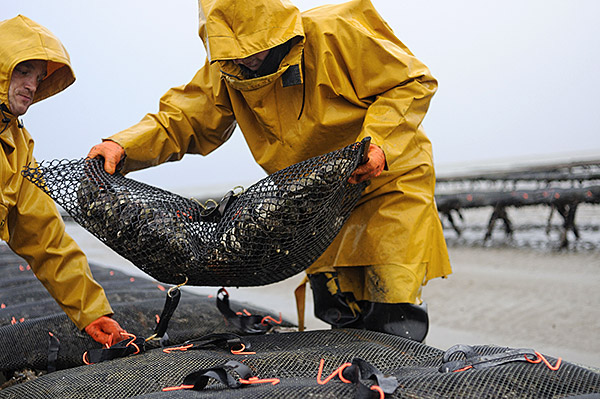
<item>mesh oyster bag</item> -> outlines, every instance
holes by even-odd
[[[266,399],[277,398],[294,399],[361,398],[433,399],[444,398],[457,399],[508,398],[531,399],[586,399],[597,398],[600,393],[600,373],[596,370],[541,354],[512,355],[530,351],[489,345],[478,345],[467,348],[468,358],[462,352],[445,351],[396,336],[364,330],[335,329],[327,330],[270,334],[246,337],[249,352],[244,354],[235,354],[223,348],[207,347],[197,350],[180,350],[176,348],[156,348],[141,354],[90,365],[57,371],[0,391],[1,398],[68,398],[72,399],[111,398],[163,399],[172,398]],[[252,374],[240,374],[243,364]]]
[[[102,161],[98,159],[61,160],[42,161],[36,166],[27,166],[22,172],[26,178],[42,189],[72,216],[74,220],[116,252],[156,279],[165,283],[210,286],[260,286],[283,280],[306,269],[321,255],[334,239],[356,204],[367,183],[349,184],[348,178],[364,158],[370,140],[368,138],[343,148],[287,167],[257,182],[241,193],[230,192],[211,207],[156,187],[127,178],[117,173],[110,175],[103,170]]]
[[[85,351],[102,348],[88,334],[79,330],[67,316],[27,265],[26,261],[15,254],[4,243],[0,243],[0,319],[0,373],[7,375],[27,369],[45,371],[49,369],[53,352],[51,348],[51,337],[55,337],[58,343],[52,365],[58,370],[84,365],[82,356]],[[91,263],[90,268],[96,281],[101,284],[115,313],[113,317],[127,331],[139,337],[149,337],[156,329],[161,310],[165,306],[166,287],[149,279],[132,277],[118,270]],[[188,291],[181,295],[181,300],[170,320],[163,340],[150,340],[146,342],[146,349],[157,347],[163,344],[174,345],[212,333],[231,333],[245,335],[236,326],[224,318],[212,296],[198,295]],[[231,309],[244,310],[244,314],[277,316],[275,312],[236,300],[229,300]],[[275,325],[286,328],[293,326],[289,321],[282,320]],[[0,383],[0,399],[2,394]]]

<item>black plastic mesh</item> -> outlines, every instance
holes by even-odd
[[[280,281],[304,270],[318,258],[334,239],[357,202],[366,184],[348,184],[347,179],[362,160],[366,145],[365,141],[292,165],[259,181],[240,194],[227,196],[215,207],[206,210],[200,203],[117,174],[111,176],[105,172],[99,159],[59,160],[41,162],[38,166],[23,169],[24,176],[46,192],[82,226],[149,275],[164,283],[179,284],[188,279],[190,285],[215,286],[258,286]]]
[[[47,370],[49,347],[49,331],[61,341],[56,364],[57,370],[83,365],[82,354],[88,350],[101,347],[86,334],[78,330],[27,266],[26,262],[12,253],[6,245],[0,245],[0,371],[7,372],[24,369]],[[114,318],[130,333],[146,338],[152,335],[165,303],[166,292],[171,286],[164,286],[147,279],[130,277],[121,272],[90,264],[94,277],[103,287],[115,313]],[[168,344],[176,344],[208,334],[229,332],[240,333],[235,327],[227,322],[216,307],[216,290],[214,297],[196,295],[183,290],[180,302],[167,327]],[[279,320],[279,315],[230,299],[232,309],[237,312],[245,309],[251,314],[270,316]],[[150,341],[146,344],[151,348],[160,346],[158,341]],[[281,326],[292,326],[289,322],[283,321]]]
[[[564,361],[557,371],[551,370],[542,363],[512,362],[480,370],[443,373],[439,371],[443,354],[441,350],[395,336],[368,331],[341,329],[337,330],[275,334],[247,337],[255,354],[239,356],[220,349],[211,349],[166,353],[159,349],[117,360],[55,372],[23,384],[0,391],[2,398],[162,398],[338,398],[355,398],[357,387],[335,378],[323,385],[316,383],[320,359],[325,359],[321,381],[343,364],[358,357],[368,362],[384,374],[396,377],[399,384],[394,393],[385,397],[392,398],[560,398],[600,392],[600,373]],[[223,364],[230,360],[237,360],[250,368],[255,376],[262,379],[279,378],[280,384],[261,384],[232,389],[212,380],[202,392],[180,391],[162,392],[162,388],[180,385],[187,374]],[[508,349],[491,346],[476,346],[475,350],[481,354],[499,353]],[[372,385],[373,381],[362,381],[366,385]],[[553,365],[557,360],[548,356]]]
[[[216,347],[199,350],[164,352],[156,342],[150,341],[147,352],[92,365],[82,365],[81,353],[100,346],[73,326],[20,258],[16,257],[5,245],[0,245],[0,303],[4,304],[0,311],[0,371],[9,371],[24,367],[45,370],[48,356],[48,331],[60,338],[58,365],[61,370],[0,390],[0,398],[57,398],[83,399],[106,398],[143,398],[147,399],[188,398],[356,398],[358,387],[335,378],[323,385],[317,383],[319,361],[324,358],[322,381],[343,364],[357,358],[365,360],[387,376],[395,376],[399,387],[385,398],[577,398],[593,398],[600,393],[600,371],[563,361],[558,370],[553,371],[542,363],[533,364],[522,361],[502,364],[483,369],[472,369],[456,372],[440,372],[444,354],[442,350],[399,337],[375,332],[347,329],[246,336],[245,340],[255,354],[237,355]],[[129,331],[146,338],[153,331],[156,316],[162,308],[165,293],[151,280],[133,279],[119,272],[92,265],[93,274],[103,285],[117,312],[116,318]],[[180,304],[171,321],[168,332],[172,345],[208,334],[232,331],[216,308],[214,300],[184,292]],[[263,384],[231,389],[212,379],[203,391],[180,391],[162,392],[163,388],[180,385],[187,374],[223,364],[233,359],[248,366],[256,378],[276,378],[281,381],[277,385]],[[474,346],[476,352],[483,355],[505,352],[507,348],[492,346]],[[237,303],[238,310],[244,307],[254,313],[269,314],[263,310]],[[557,365],[557,358],[546,356],[551,365]],[[373,381],[363,380],[364,385],[373,386]]]

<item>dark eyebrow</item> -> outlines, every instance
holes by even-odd
[[[20,66],[25,67],[30,69],[33,68],[31,64],[31,60],[26,60],[28,61],[24,61],[18,64],[17,66]]]
[[[15,66],[15,69],[20,68],[25,68],[26,71],[24,72],[28,72],[34,69],[33,65],[32,64],[33,60],[27,60],[22,62],[21,62]],[[42,80],[47,77],[47,72],[48,71],[44,72],[42,76],[41,75]]]

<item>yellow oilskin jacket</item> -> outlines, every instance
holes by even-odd
[[[368,136],[386,153],[388,169],[372,180],[356,208],[330,247],[309,269],[309,273],[333,271],[333,267],[375,265],[399,266],[408,271],[409,278],[400,277],[399,284],[408,284],[413,294],[430,279],[451,274],[451,269],[441,224],[434,200],[435,179],[431,145],[422,128],[422,123],[438,84],[430,72],[393,33],[368,0],[355,0],[343,4],[323,6],[302,13],[286,0],[258,0],[251,2],[228,0],[200,0],[200,34],[207,51],[207,61],[188,84],[171,89],[161,98],[159,113],[145,115],[140,123],[109,138],[126,149],[125,172],[179,159],[186,153],[208,154],[228,139],[237,123],[256,161],[269,174],[305,159],[335,150]],[[291,48],[274,73],[254,78],[245,78],[240,67],[233,61],[290,42]],[[413,296],[400,301],[415,302]]]
[[[60,92],[74,82],[75,78],[71,68],[68,54],[58,39],[45,28],[21,15],[14,18],[0,22],[0,103],[4,110],[4,116],[8,121],[0,122],[0,142],[2,149],[0,156],[0,238],[7,243],[12,250],[27,261],[38,278],[77,327],[83,329],[99,317],[113,313],[102,288],[92,277],[86,257],[71,237],[65,233],[65,226],[51,198],[21,175],[22,168],[35,160],[33,156],[34,142],[29,133],[10,112],[8,92],[12,74],[16,65],[26,60],[39,59],[48,61],[47,77],[41,82],[34,98],[36,102]]]

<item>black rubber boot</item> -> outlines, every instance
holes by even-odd
[[[314,313],[317,318],[329,324],[334,328],[340,328],[344,327],[353,328],[365,328],[362,324],[359,305],[357,304],[352,293],[342,293],[339,284],[337,277],[337,273],[319,273],[308,275],[313,294],[314,304]],[[328,287],[328,282],[331,289]],[[330,292],[333,290],[335,293]]]
[[[425,305],[416,305],[408,303],[401,303],[391,304],[360,301],[363,327],[369,330],[382,332],[403,337],[420,342],[423,342],[428,332],[428,328],[429,324],[427,311]]]

